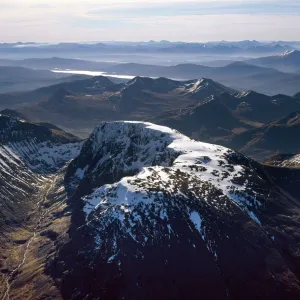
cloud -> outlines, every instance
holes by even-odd
[[[39,41],[43,42],[72,41],[130,40],[134,41],[147,40],[159,40],[163,39],[189,41],[236,40],[243,39],[278,40],[285,39],[298,40],[300,35],[300,2],[287,0],[281,2],[270,0],[261,1],[251,0],[199,0],[195,1],[171,0],[153,0],[149,1],[143,0],[132,1],[122,0],[84,0],[80,1],[68,0],[54,0],[50,1],[36,0],[0,0],[0,7],[1,11],[0,26],[7,29],[0,32],[0,41],[4,42],[25,41]]]

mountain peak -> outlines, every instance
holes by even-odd
[[[234,93],[233,92],[235,91],[232,89],[228,88],[223,85],[218,83],[211,79],[207,78],[199,78],[201,79],[186,81],[188,82],[184,82],[184,86],[186,90],[187,93],[191,93],[195,96],[208,97],[212,95],[218,95],[224,92]]]

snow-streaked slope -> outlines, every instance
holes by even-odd
[[[40,172],[46,172],[48,171],[53,172],[58,170],[67,162],[74,158],[79,154],[81,147],[82,143],[77,142],[62,144],[49,141],[41,142],[37,141],[33,139],[34,140],[26,140],[21,142],[9,143],[5,148],[9,149],[24,161],[30,169]]]
[[[14,224],[18,224],[19,221],[26,217],[28,213],[28,208],[31,204],[31,198],[29,195],[37,191],[38,185],[42,183],[43,179],[41,175],[36,174],[26,166],[26,164],[7,146],[0,145],[0,229],[5,224],[9,226]]]
[[[70,135],[57,128],[53,131],[42,125],[35,124],[18,118],[4,115],[0,115],[0,227],[6,225],[11,226],[20,222],[24,219],[34,204],[35,195],[45,180],[48,174],[56,172],[68,162],[79,154],[82,143],[77,138]]]
[[[30,169],[40,173],[47,173],[56,171],[69,161],[79,154],[82,144],[78,139],[65,133],[62,131],[52,132],[49,128],[23,120],[17,118],[1,115],[0,118],[0,151],[10,153],[11,156],[25,163]]]

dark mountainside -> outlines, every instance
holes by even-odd
[[[271,122],[260,128],[249,130],[233,137],[230,146],[240,151],[246,155],[254,157],[259,160],[264,160],[265,158],[275,154],[300,153],[300,144],[298,139],[300,132],[300,112],[295,112],[280,120]]]
[[[177,129],[177,130],[194,139],[202,141],[221,143],[223,139],[230,138],[236,132],[245,131],[253,126],[241,121],[237,116],[235,116],[231,109],[224,104],[218,96],[212,96],[202,103],[190,106],[184,109],[174,110],[160,115],[152,119],[151,122]],[[231,97],[229,93],[227,97]],[[222,95],[224,98],[226,95]],[[217,116],[219,117],[212,117]]]
[[[249,119],[255,121],[264,123],[284,117],[288,114],[299,110],[300,101],[296,98],[280,94],[273,96],[269,96],[251,91],[250,92],[238,94],[236,97],[238,100],[238,105],[235,109],[236,113]]]

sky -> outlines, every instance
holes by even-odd
[[[81,0],[0,0],[0,42],[77,42],[116,41],[137,41],[162,40],[196,42],[227,40],[300,40],[300,0],[260,0],[173,0]]]

